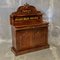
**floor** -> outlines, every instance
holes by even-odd
[[[39,59],[44,60],[60,60],[60,46],[56,46],[52,44],[51,44],[50,48],[46,49],[33,52],[25,54],[19,56],[15,56],[11,51],[11,47],[12,43],[11,45],[11,40],[6,40],[8,41],[2,40],[0,38],[0,60],[41,60]]]

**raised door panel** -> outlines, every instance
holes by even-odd
[[[47,34],[48,36],[47,29],[48,31],[47,27],[42,27],[44,28],[38,28],[34,30],[34,39],[32,40],[33,42],[33,47],[37,47],[41,46],[46,45],[47,41]]]
[[[30,49],[32,46],[32,39],[33,35],[32,31],[28,30],[24,30],[20,31],[17,31],[17,50],[21,50]]]

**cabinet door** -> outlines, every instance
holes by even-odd
[[[17,37],[16,35],[17,39],[16,38],[17,45],[17,50],[25,50],[26,48],[26,50],[31,48],[32,46],[32,42],[33,32],[30,30],[24,30],[20,31],[17,31],[17,35],[16,33]]]
[[[32,40],[33,42],[33,47],[37,47],[41,46],[46,45],[47,41],[47,37],[48,35],[47,31],[48,31],[47,27],[40,27],[42,28],[38,28],[34,30],[34,39]]]

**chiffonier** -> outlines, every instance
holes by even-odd
[[[39,50],[44,49],[49,47],[48,40],[48,22],[44,21],[43,18],[43,13],[42,15],[41,11],[37,11],[37,9],[33,6],[28,4],[24,4],[24,5],[19,7],[17,10],[18,11],[13,12],[10,16],[11,31],[12,33],[12,46],[11,50],[13,51],[16,56],[19,55],[27,53],[27,52],[31,52]]]

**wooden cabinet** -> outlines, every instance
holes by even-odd
[[[27,4],[23,6],[20,6],[17,11],[12,13],[10,16],[10,21],[12,33],[12,50],[15,54],[16,55],[20,55],[25,53],[34,51],[42,49],[47,48],[49,47],[48,40],[48,24],[45,20],[44,22],[42,16],[43,14],[39,11],[37,11],[35,7]]]

